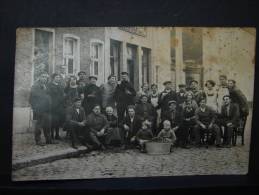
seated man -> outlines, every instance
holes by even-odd
[[[181,123],[180,127],[176,133],[178,138],[179,144],[182,148],[188,149],[190,148],[188,144],[189,138],[189,133],[190,133],[192,129],[191,128],[196,124],[195,115],[195,109],[192,107],[191,102],[185,102],[185,104],[186,106],[182,108],[181,115]]]
[[[194,128],[194,132],[195,142],[197,146],[200,146],[201,142],[201,133],[203,134],[207,132],[205,131],[212,131],[213,137],[217,138],[216,139],[216,145],[217,147],[221,147],[221,138],[220,131],[219,127],[215,124],[216,116],[215,111],[214,111],[209,107],[206,104],[206,99],[201,99],[200,103],[200,107],[196,110],[196,124]]]
[[[169,120],[165,120],[163,123],[163,128],[159,133],[157,137],[160,138],[162,138],[163,142],[172,142],[170,143],[174,144],[176,140],[176,136],[174,131],[171,127],[171,122]]]
[[[146,120],[142,122],[142,128],[137,132],[136,136],[136,140],[140,147],[140,151],[143,152],[145,152],[145,144],[146,142],[151,140],[153,138],[153,134],[151,128],[151,122],[150,122],[147,120]]]
[[[105,131],[108,126],[108,122],[105,116],[101,114],[101,110],[100,105],[94,105],[91,113],[87,116],[86,120],[86,124],[89,130],[89,136],[90,140],[94,145],[97,149],[105,150],[104,144],[105,140]]]
[[[118,126],[118,119],[113,113],[114,111],[112,107],[111,106],[107,106],[105,111],[106,111],[105,115],[107,119],[108,123],[108,125],[105,131],[106,136],[105,137],[105,143],[107,146],[112,144],[116,142],[117,143],[122,144],[122,136],[120,128]]]
[[[148,96],[144,94],[140,96],[140,102],[136,105],[135,110],[136,114],[142,121],[147,120],[151,121],[152,122],[151,127],[152,125],[152,131],[154,132],[156,128],[156,125],[157,113],[155,109],[152,105],[152,104],[148,102]]]
[[[135,114],[135,109],[133,105],[129,105],[128,108],[128,115],[125,116],[127,117],[124,117],[122,124],[124,139],[124,143],[126,148],[133,143],[134,143],[136,134],[141,127],[142,122]]]
[[[175,132],[178,130],[181,122],[181,111],[180,113],[181,107],[178,107],[177,109],[177,102],[174,100],[172,100],[168,102],[168,107],[170,108],[166,111],[164,113],[161,117],[160,129],[164,128],[163,127],[163,123],[165,120],[169,120],[171,124],[171,126]]]
[[[83,142],[87,141],[85,139],[86,135],[86,129],[85,125],[86,119],[84,110],[82,106],[81,105],[81,100],[79,97],[74,99],[74,104],[70,107],[68,109],[66,115],[66,121],[67,127],[70,132],[70,138],[72,143],[72,147],[75,148],[77,148],[75,144],[76,141],[79,140],[79,137],[82,136],[80,141],[84,144],[87,144]]]
[[[221,111],[221,125],[224,126],[224,136],[223,136],[225,140],[224,144],[229,148],[231,147],[231,140],[233,133],[233,128],[237,126],[238,125],[239,117],[239,106],[231,102],[230,96],[226,95],[224,96],[223,97],[223,103]]]

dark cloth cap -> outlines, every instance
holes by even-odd
[[[164,85],[173,83],[170,81],[165,81],[163,84]]]
[[[176,101],[174,100],[172,100],[168,102],[169,107],[171,104],[176,104]]]
[[[191,80],[190,83],[191,84],[194,82],[198,84],[198,81],[196,80]]]
[[[88,77],[90,78],[89,79],[95,78],[97,81],[97,77],[93,75]]]
[[[128,72],[121,72],[121,75],[129,75]]]
[[[184,84],[179,84],[178,87],[186,87],[186,85]]]
[[[73,100],[73,102],[81,101],[81,98],[79,97],[75,97]]]
[[[86,76],[86,72],[84,71],[79,71],[78,73],[78,77],[80,74],[85,74]]]

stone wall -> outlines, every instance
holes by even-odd
[[[254,33],[250,33],[240,28],[207,28],[203,30],[203,55],[204,77],[204,81],[212,79],[218,82],[218,77],[220,74],[224,74],[228,76],[228,79],[233,79],[237,81],[237,86],[241,89],[248,99],[249,101],[253,101],[254,80],[255,56],[255,29],[251,29]]]

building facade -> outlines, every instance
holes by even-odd
[[[41,71],[46,71],[50,74],[60,71],[60,66],[65,65],[67,75],[75,75],[82,70],[86,72],[87,76],[94,75],[98,77],[97,86],[107,81],[107,77],[111,74],[116,75],[120,80],[120,72],[125,71],[129,73],[129,77],[136,90],[139,90],[143,83],[158,83],[161,88],[163,81],[171,79],[170,68],[171,64],[170,53],[170,28],[124,27],[76,27],[72,28],[21,28],[17,29],[15,69],[14,112],[15,129],[24,129],[24,126],[28,126],[31,116],[28,99],[29,99],[30,89],[32,85],[37,79]]]

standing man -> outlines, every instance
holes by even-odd
[[[61,81],[60,82],[62,87],[65,88],[69,79],[67,76],[66,71],[66,66],[64,65],[60,65],[60,73]]]
[[[108,82],[100,86],[100,88],[102,96],[102,106],[104,110],[107,106],[111,106],[114,110],[115,107],[115,103],[114,94],[117,84],[116,77],[115,75],[110,75],[108,78]]]
[[[49,83],[48,88],[48,92],[51,98],[51,119],[52,123],[51,128],[51,135],[53,140],[54,138],[58,140],[60,139],[59,130],[59,128],[63,126],[63,124],[65,121],[65,98],[64,89],[61,85],[61,82],[60,84],[61,79],[60,75],[56,73],[52,74],[52,81]],[[54,135],[55,132],[55,137]]]
[[[223,98],[224,103],[222,107],[221,117],[222,119],[222,125],[223,125],[225,129],[224,134],[224,143],[228,149],[229,148],[231,147],[231,140],[233,133],[233,128],[237,126],[240,114],[239,113],[239,109],[238,105],[231,102],[231,100],[230,96],[226,95]]]
[[[186,95],[186,85],[184,84],[179,84],[178,87],[179,87],[179,91],[177,93],[177,102],[178,106],[182,106],[182,105],[184,102],[186,98],[185,93]]]
[[[85,87],[88,83],[87,84],[87,79],[86,72],[82,71],[78,72],[78,78],[77,82],[79,94],[83,94],[84,93],[84,89]]]
[[[177,99],[177,96],[175,91],[172,90],[172,83],[171,81],[167,81],[162,84],[165,86],[165,87],[164,91],[161,92],[158,99],[158,105],[160,109],[161,107],[161,118],[164,118],[164,115],[169,109],[168,105],[169,101],[175,100],[174,101],[178,100]]]
[[[247,118],[247,117],[249,114],[249,107],[248,102],[246,97],[242,92],[241,90],[236,87],[236,81],[234,80],[228,80],[228,86],[230,97],[232,102],[237,104],[239,106],[240,116],[240,125],[242,129],[242,132],[239,132],[243,134],[242,139],[242,145],[244,145],[244,132],[246,124]]]
[[[46,144],[51,144],[52,140],[50,135],[51,127],[51,99],[47,91],[46,85],[48,80],[48,75],[46,72],[42,72],[40,76],[38,81],[33,85],[31,89],[30,100],[29,99],[33,112],[33,119],[36,120],[36,125],[34,135],[36,145],[42,146],[44,145],[41,141],[41,128],[43,129],[44,137],[45,135]]]
[[[93,108],[93,106],[97,104],[97,105],[101,105],[101,92],[100,88],[96,85],[97,77],[95,76],[90,76],[89,79],[89,84],[84,87],[84,93],[83,108],[84,106],[86,116],[92,112]]]
[[[134,99],[136,95],[136,92],[132,85],[129,83],[128,74],[127,72],[122,72],[121,75],[121,81],[117,86],[115,90],[114,97],[117,105],[117,109],[118,117],[119,122],[121,122],[123,119],[128,106],[130,105],[134,105],[135,103]]]
[[[190,83],[190,88],[193,94],[193,97],[197,104],[199,105],[199,103],[201,100],[202,99],[206,98],[206,93],[205,95],[204,91],[200,90],[198,85],[198,81],[194,80],[193,79]]]
[[[240,114],[240,118],[246,122],[246,119],[249,113],[249,107],[248,102],[246,97],[242,92],[241,90],[236,87],[236,81],[234,80],[228,80],[228,84],[229,94],[231,99],[233,103],[236,103],[239,107]]]
[[[219,78],[219,85],[217,89],[217,102],[218,104],[217,111],[220,115],[221,111],[221,110],[223,103],[223,98],[225,95],[229,95],[229,92],[227,82],[227,76],[225,75],[220,75]]]

